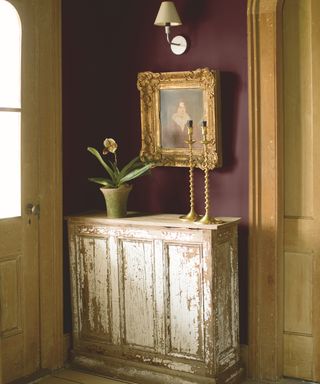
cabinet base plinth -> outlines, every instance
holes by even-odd
[[[236,384],[242,381],[245,375],[243,367],[239,365],[234,366],[222,372],[215,377],[206,377],[195,374],[175,371],[169,369],[156,367],[145,364],[117,358],[104,356],[92,356],[91,355],[77,355],[73,358],[72,367],[81,369],[111,378],[116,379],[128,380],[134,383],[141,384]]]

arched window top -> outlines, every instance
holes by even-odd
[[[0,0],[0,141],[1,145],[0,158],[0,179],[6,181],[1,185],[0,194],[0,219],[5,218],[21,216],[21,46],[22,42],[21,31],[21,22],[17,11],[13,5],[7,0]]]
[[[0,70],[0,108],[21,108],[21,23],[19,15],[14,6],[8,0],[0,0]]]

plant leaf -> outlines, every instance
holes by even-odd
[[[116,179],[113,170],[112,172],[112,168],[110,168],[102,158],[100,154],[96,149],[92,147],[88,147],[87,150],[96,157],[101,164],[105,169],[111,178],[113,183],[116,183]]]
[[[118,184],[120,179],[119,174],[120,176],[120,172],[119,169],[116,164],[117,163],[115,163],[111,161],[109,161],[110,166],[113,171],[114,176],[114,180],[115,184]]]
[[[120,176],[119,174],[120,179],[125,176],[128,172],[134,169],[143,164],[140,160],[140,158],[138,157],[136,157],[133,159],[128,163],[124,166],[120,172]]]
[[[121,184],[134,179],[140,176],[141,176],[150,170],[154,165],[153,163],[149,163],[145,165],[142,168],[136,169],[133,170],[119,180]]]
[[[98,177],[93,177],[95,178],[88,178],[89,181],[94,182],[101,185],[109,187],[114,187],[114,182],[113,184],[112,180]]]

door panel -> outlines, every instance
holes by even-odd
[[[3,379],[5,383],[33,373],[39,369],[40,365],[39,267],[38,252],[38,216],[26,215],[24,207],[29,203],[38,203],[38,123],[37,119],[38,113],[37,73],[37,46],[34,1],[26,0],[13,0],[9,1],[15,6],[21,19],[22,31],[22,47],[21,132],[21,216],[10,219],[0,219],[1,244],[0,249],[0,288],[1,310],[2,360]]]
[[[313,376],[313,338],[310,336],[297,335],[293,334],[285,333],[284,338],[284,346],[285,366],[285,370],[284,374],[292,377],[299,378],[309,378]]]
[[[320,379],[320,352],[319,339],[320,335],[319,290],[320,270],[320,245],[319,241],[320,225],[320,206],[319,202],[320,184],[319,172],[320,160],[318,153],[320,145],[319,125],[320,121],[318,112],[320,97],[319,79],[320,75],[320,44],[319,39],[320,5],[318,0],[285,0],[284,7],[284,116],[285,162],[284,166],[285,182],[284,263],[284,375],[316,381]]]
[[[21,300],[22,296],[21,287],[21,254],[20,254],[1,259],[0,265],[0,291],[1,295],[0,299],[2,304],[2,336],[5,338],[21,333],[22,329],[21,307],[22,303]]]
[[[310,253],[303,253],[285,252],[285,290],[285,325],[284,327],[287,332],[299,333],[305,335],[312,336],[312,289],[313,267],[313,255]]]

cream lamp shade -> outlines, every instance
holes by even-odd
[[[164,26],[168,25],[173,26],[177,26],[182,25],[182,23],[175,6],[173,2],[171,1],[163,1],[159,9],[157,16],[155,20],[154,25],[159,26]]]

